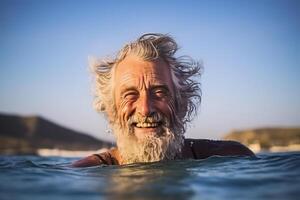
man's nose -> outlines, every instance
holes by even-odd
[[[153,111],[153,105],[152,107],[153,101],[152,103],[151,99],[147,93],[143,93],[145,94],[140,95],[137,106],[137,113],[141,115],[141,116],[145,116],[146,117],[151,115]]]

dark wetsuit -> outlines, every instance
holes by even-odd
[[[214,155],[221,156],[255,156],[253,152],[239,142],[231,141],[219,141],[200,139],[185,139],[183,148],[182,149],[182,159],[204,159]],[[99,154],[94,154],[81,160],[75,162],[72,166],[79,167],[83,167],[99,165],[103,164],[110,165],[119,165],[118,160],[112,155],[110,151]]]

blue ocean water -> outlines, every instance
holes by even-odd
[[[27,156],[0,156],[0,200],[16,200],[21,199],[30,200],[37,199],[41,200],[60,199],[69,200],[83,199],[87,200],[112,199],[190,199],[198,200],[242,199],[300,199],[300,152],[291,152],[289,153],[270,153],[258,154],[257,158],[241,157],[212,157],[202,160],[173,161],[145,164],[136,164],[124,166],[103,166],[84,168],[70,168],[68,164],[76,159],[72,158]]]

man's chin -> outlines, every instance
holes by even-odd
[[[117,137],[117,145],[124,164],[136,163],[141,162],[154,162],[164,160],[171,160],[180,155],[183,142],[182,137],[173,132],[168,128],[160,126],[156,127],[151,127],[143,128],[134,126],[136,127],[130,127],[127,129],[116,128],[114,131]]]
[[[162,128],[158,127],[154,128],[140,128],[134,127],[134,134],[138,141],[143,140],[147,138],[156,137],[160,137],[162,134]]]

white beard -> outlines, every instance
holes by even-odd
[[[183,145],[184,139],[183,135],[179,133],[174,133],[168,128],[164,128],[164,133],[160,136],[149,134],[149,136],[145,136],[142,140],[138,140],[136,136],[132,133],[123,129],[118,126],[115,126],[114,131],[117,141],[118,149],[122,158],[123,164],[140,163],[149,162],[153,162],[165,160],[172,160],[181,156],[181,150]]]

